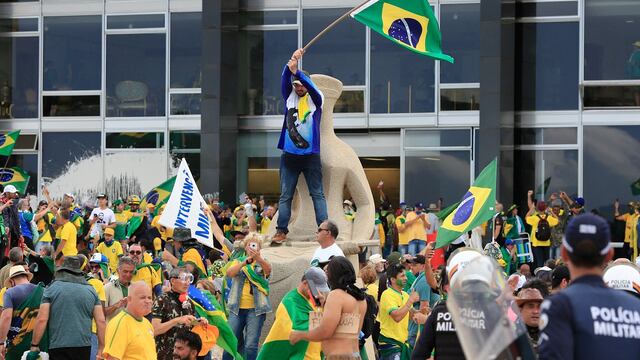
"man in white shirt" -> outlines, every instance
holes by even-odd
[[[115,228],[116,224],[115,215],[112,209],[108,208],[108,196],[105,194],[100,194],[97,196],[98,202],[98,207],[93,209],[89,219],[91,227],[90,236],[93,240],[95,246],[102,235],[106,227]]]
[[[330,220],[326,220],[320,224],[317,230],[317,242],[319,243],[320,247],[315,250],[311,262],[311,266],[317,266],[322,268],[335,256],[344,256],[344,254],[340,247],[336,243],[336,239],[339,233],[339,231],[336,223]]]

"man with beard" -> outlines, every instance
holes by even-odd
[[[526,327],[528,336],[533,345],[534,349],[537,353],[537,345],[540,332],[539,328],[540,316],[540,305],[543,301],[543,297],[539,290],[534,288],[527,288],[520,291],[516,299],[516,303],[520,310],[520,318]]]
[[[198,358],[198,354],[201,350],[202,346],[202,342],[199,336],[193,332],[187,331],[182,331],[176,336],[176,340],[174,345],[173,354],[173,360],[195,360]]]

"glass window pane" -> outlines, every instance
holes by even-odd
[[[171,94],[170,113],[172,115],[197,115],[201,113],[201,94]]]
[[[106,134],[106,148],[112,148],[110,149],[118,148],[122,149],[127,148],[131,149],[152,148],[164,148],[164,133],[160,133],[152,132],[154,133],[136,132],[123,132],[121,133],[110,133]]]
[[[134,34],[132,35],[108,35],[107,40],[107,64],[106,68],[107,86],[107,116],[114,117],[145,116],[165,116],[165,34]]]
[[[516,128],[515,133],[515,141],[516,145],[545,144],[547,145],[552,144],[577,144],[577,128]]]
[[[170,134],[170,150],[191,149],[200,149],[200,133],[198,132],[172,131]]]
[[[130,29],[153,28],[163,28],[165,24],[164,20],[165,18],[163,14],[150,14],[146,15],[113,15],[107,17],[107,29]]]
[[[470,151],[407,151],[405,159],[405,195],[404,199],[409,205],[416,202],[435,203],[438,198],[443,198],[445,204],[449,205],[461,199],[468,189],[470,184]]]
[[[201,13],[171,13],[171,20],[171,88],[201,88],[201,64],[202,44]]]
[[[565,23],[523,23],[516,25],[516,37],[517,41],[516,58],[516,110],[572,110],[578,108],[578,74],[579,27],[577,22],[569,22]]]
[[[87,200],[94,201],[96,192],[105,190],[96,188],[100,186],[103,166],[101,154],[101,132],[45,132],[42,136],[42,181],[46,183],[53,198],[61,198],[64,193],[72,192],[76,197],[76,203],[82,203]]]
[[[401,113],[434,112],[434,71],[435,67],[434,60],[428,57],[414,53],[392,42],[375,32],[371,32],[371,84],[370,105],[372,113]]]
[[[578,15],[578,10],[577,1],[564,1],[560,2],[551,2],[529,3],[524,3],[516,2],[516,17],[537,17],[560,16],[567,16]]]
[[[625,107],[640,107],[640,86],[584,86],[584,98],[583,100],[585,108]]]
[[[27,194],[37,195],[38,187],[38,154],[15,154],[14,152],[8,160],[6,167],[11,168],[16,166],[21,168],[28,173],[30,177],[29,181],[27,185]]]
[[[463,129],[459,130],[408,130],[405,132],[404,147],[429,147],[452,146],[471,146],[470,141],[470,133],[468,129]]]
[[[548,200],[551,194],[563,191],[572,196],[576,196],[578,189],[578,150],[548,150],[526,151],[520,150],[515,152],[514,160],[517,165],[516,171],[514,171],[514,195],[515,203],[523,207],[527,202],[527,190],[533,190],[536,198],[540,200]]]
[[[584,54],[585,58],[584,65],[584,74],[585,80],[603,80],[640,79],[640,44],[638,36],[640,29],[640,2],[636,1],[601,0],[585,0],[584,31]]]
[[[584,196],[587,208],[598,210],[602,216],[608,219],[613,215],[613,203],[615,199],[619,199],[622,205],[631,200],[638,200],[631,192],[631,186],[640,176],[640,154],[637,150],[640,146],[640,126],[613,126],[609,127],[593,126],[585,126],[583,131],[584,141],[584,172],[583,176]]]
[[[101,68],[102,54],[101,50],[102,38],[101,29],[102,23],[101,16],[75,16],[71,17],[44,17],[44,43],[43,54],[44,58],[43,85],[44,90],[101,90]]]
[[[341,22],[313,44],[309,51],[310,55],[303,58],[303,68],[311,73],[325,74],[338,79],[346,85],[363,85],[365,80],[365,45],[366,28],[357,22],[349,20]],[[350,9],[316,9],[303,11],[303,40],[305,44],[332,22]],[[284,58],[280,61],[285,61],[289,58]],[[294,52],[290,49],[289,53]],[[340,56],[336,56],[338,52]]]
[[[281,75],[286,62],[290,58],[292,51],[297,45],[297,30],[288,30],[284,31],[245,31],[241,33],[241,53],[238,58],[240,71],[247,74],[238,79],[242,92],[239,98],[243,115],[274,115],[283,113],[284,103],[282,99],[280,83]]]
[[[136,150],[134,155],[130,152],[105,152],[104,171],[105,169],[104,184],[104,189],[109,195],[111,199],[124,198],[132,194],[140,194],[144,195],[154,187],[164,182],[167,178],[167,170],[168,164],[166,150],[157,150]]]
[[[344,90],[343,91],[336,103],[334,109],[334,113],[360,113],[364,112],[364,90]]]
[[[100,95],[91,95],[87,96],[43,96],[43,116],[57,116],[61,117],[70,116],[100,116]]]
[[[13,118],[38,118],[38,69],[39,65],[38,37],[20,37],[14,38],[0,37],[0,118],[4,119]]]
[[[441,110],[446,111],[459,111],[480,110],[480,89],[476,88],[472,88],[470,89],[440,89],[441,97]]]
[[[297,11],[293,10],[287,10],[285,11],[249,11],[241,13],[241,21],[243,25],[284,25],[297,24]]]
[[[38,18],[21,18],[19,19],[0,19],[0,32],[15,32],[34,31],[38,31]]]
[[[177,170],[179,168],[182,158],[186,160],[190,170],[195,180],[198,181],[200,177],[200,152],[192,153],[186,153],[172,152],[170,156],[171,156],[171,162],[172,168]]]
[[[34,134],[30,134],[20,133],[19,137],[14,146],[14,150],[38,150],[38,135]]]
[[[446,83],[475,83],[480,81],[479,71],[480,53],[480,3],[477,4],[447,5],[442,5],[440,11],[440,22],[442,38],[442,48],[444,53],[449,54],[455,58],[455,63],[451,64],[441,60],[441,82]]]

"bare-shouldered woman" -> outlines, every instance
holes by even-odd
[[[327,360],[357,360],[361,359],[358,339],[367,308],[364,291],[355,286],[356,278],[355,270],[349,260],[344,257],[333,257],[326,267],[329,286],[332,290],[325,301],[322,318],[318,326],[308,332],[291,331],[290,342],[294,344],[301,340],[322,342],[322,350]]]

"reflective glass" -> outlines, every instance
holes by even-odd
[[[165,15],[161,14],[147,14],[145,15],[113,15],[107,17],[107,29],[130,29],[153,28],[164,28]]]
[[[365,44],[366,28],[357,22],[351,20],[341,22],[315,42],[309,50],[310,55],[303,58],[303,68],[311,73],[325,74],[338,79],[346,85],[363,85],[365,80]],[[303,40],[305,44],[336,19],[350,9],[316,9],[303,11]]]
[[[200,149],[200,132],[175,131],[170,132],[170,148],[173,152],[173,150],[195,149]]]
[[[440,90],[441,97],[440,104],[442,111],[459,111],[480,110],[480,89],[476,88],[454,89],[441,89]]]
[[[38,154],[15,154],[14,152],[8,160],[6,168],[10,168],[16,166],[20,167],[28,173],[30,177],[27,187],[27,193],[33,195],[37,195],[39,181],[38,180]]]
[[[603,80],[640,79],[640,42],[638,36],[640,29],[640,1],[600,0],[585,0],[584,19],[584,76],[585,80]]]
[[[434,203],[442,197],[446,204],[451,204],[461,199],[468,189],[470,184],[470,151],[407,151],[405,159],[405,194],[404,199],[409,205],[417,202]]]
[[[578,108],[578,76],[579,26],[578,22],[564,22],[562,23],[521,23],[516,25],[516,110],[530,111],[535,110],[572,110]]]
[[[154,132],[147,133],[145,132],[123,132],[121,133],[106,133],[106,148],[115,149],[131,149],[154,148],[164,148],[164,133]]]
[[[293,10],[287,10],[285,11],[249,11],[241,13],[242,25],[284,25],[297,24],[297,11]]]
[[[68,17],[44,17],[44,43],[43,54],[44,58],[43,83],[44,90],[101,90],[102,35],[101,31],[102,21],[101,16],[72,16]]]
[[[527,190],[533,190],[535,198],[546,201],[553,192],[558,193],[563,191],[572,196],[576,195],[578,190],[578,150],[538,150],[534,151],[517,150],[514,155],[515,168],[514,171],[514,195],[515,203],[521,205],[527,204]]]
[[[171,74],[170,78],[171,88],[201,88],[201,64],[202,44],[201,13],[171,13]]]
[[[196,115],[201,113],[201,94],[171,94],[170,113],[172,115]]]
[[[408,130],[405,132],[404,147],[429,147],[452,146],[471,146],[470,141],[470,130],[466,129],[459,130]]]
[[[360,113],[364,112],[364,91],[360,90],[343,90],[343,91],[336,103],[334,109],[334,113]]]
[[[562,1],[558,2],[523,3],[516,2],[516,17],[537,17],[560,16],[574,16],[578,15],[578,6],[577,1]]]
[[[134,34],[132,35],[108,35],[106,47],[107,54],[106,63],[107,116],[112,117],[147,116],[165,116],[165,34]]]
[[[43,116],[48,116],[53,117],[57,116],[61,117],[70,116],[100,116],[100,95],[89,95],[87,96],[47,96],[43,97]]]
[[[283,69],[293,50],[297,45],[297,30],[287,30],[285,31],[242,31],[241,36],[241,44],[240,48],[242,52],[238,58],[240,73],[243,75],[238,78],[241,95],[238,100],[241,104],[242,115],[273,115],[282,114],[284,110],[284,103],[281,93],[281,77]]]
[[[0,119],[17,118],[38,118],[38,85],[39,52],[38,37],[20,37],[14,38],[0,37]]]
[[[442,46],[443,52],[452,56],[455,58],[455,63],[451,64],[441,60],[441,82],[446,83],[475,83],[480,81],[479,69],[480,55],[480,4],[442,5],[440,11],[440,23],[442,38]]]
[[[98,187],[100,177],[102,173],[101,148],[101,132],[45,132],[42,136],[42,176],[45,183],[52,185],[55,189],[50,188],[53,197],[60,197],[67,192],[77,192],[90,187]]]
[[[435,67],[434,60],[425,56],[414,53],[392,42],[375,32],[371,32],[371,64],[370,107],[372,113],[401,113],[434,112],[434,82],[435,78],[434,71]]]
[[[583,100],[585,108],[625,107],[640,107],[640,86],[584,86],[584,96]]]
[[[516,145],[545,144],[577,144],[577,128],[516,128],[515,133],[515,141]]]
[[[585,126],[583,130],[584,152],[584,168],[583,175],[584,197],[588,209],[596,209],[608,219],[612,216],[614,199],[619,199],[622,204],[626,204],[629,200],[638,200],[631,192],[631,186],[640,176],[640,153],[636,150],[640,148],[640,126]]]
[[[173,169],[178,169],[183,157],[186,160],[190,170],[195,180],[198,181],[200,177],[200,152],[190,153],[171,152],[170,157],[171,155],[171,165]]]
[[[38,18],[19,18],[17,19],[0,19],[0,32],[17,32],[34,31],[38,31]]]

